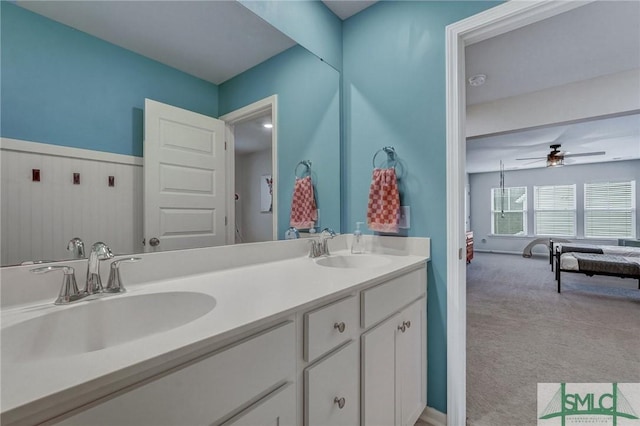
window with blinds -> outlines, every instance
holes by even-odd
[[[585,237],[590,238],[635,238],[636,230],[636,220],[635,181],[618,182],[584,183]]]
[[[526,235],[527,231],[527,187],[510,187],[503,190],[499,188],[492,188],[491,192],[492,200],[492,234],[497,235]]]
[[[536,235],[549,236],[567,236],[571,237],[576,235],[576,187],[574,183],[573,185],[558,185],[534,186],[534,231]]]

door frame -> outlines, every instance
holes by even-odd
[[[509,1],[446,27],[446,160],[447,252],[447,424],[452,425],[466,424],[466,264],[464,260],[465,234],[465,210],[466,140],[466,110],[465,47],[585,5],[594,1],[562,1],[539,0],[535,1]]]
[[[225,135],[227,144],[226,151],[226,160],[227,168],[226,172],[228,203],[227,204],[227,216],[228,220],[227,229],[227,244],[235,244],[235,231],[236,227],[235,220],[235,144],[234,131],[235,125],[242,123],[262,115],[267,111],[271,110],[271,122],[274,126],[271,130],[272,168],[272,175],[275,184],[272,187],[272,240],[278,240],[278,224],[277,220],[278,216],[278,191],[277,191],[279,180],[277,164],[277,131],[278,127],[277,118],[277,96],[275,94],[255,102],[246,106],[223,115],[219,119],[225,122]]]

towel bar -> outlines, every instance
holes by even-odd
[[[311,168],[312,162],[309,160],[303,160],[298,163],[294,171],[294,176],[295,174],[296,178],[300,178],[304,177],[304,173],[305,171],[304,169],[299,177],[298,175],[298,169],[301,165],[306,167],[306,169],[307,175],[311,176]]]

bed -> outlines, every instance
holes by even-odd
[[[640,248],[636,247],[577,244],[555,244],[551,242],[550,246],[554,248],[555,270],[558,294],[561,292],[561,272],[583,273],[588,276],[601,275],[637,279],[640,291]]]

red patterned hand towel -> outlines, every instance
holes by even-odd
[[[370,190],[367,214],[367,223],[370,230],[382,232],[397,233],[399,229],[399,218],[400,202],[396,176],[394,167],[386,169],[374,169]]]
[[[316,205],[311,178],[310,175],[302,178],[296,178],[292,200],[291,211],[290,226],[302,229],[313,228],[316,220],[317,220],[317,212]]]

